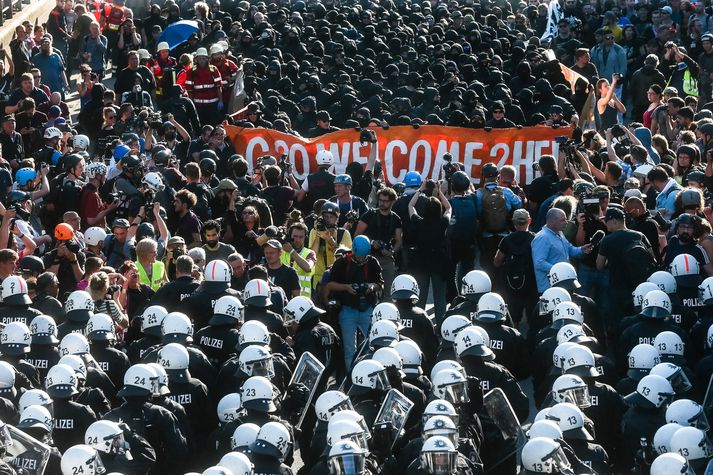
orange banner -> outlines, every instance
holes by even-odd
[[[505,165],[515,165],[520,183],[528,183],[538,175],[533,166],[543,154],[557,155],[558,147],[554,139],[559,136],[571,136],[572,128],[532,127],[490,130],[437,126],[422,126],[416,130],[410,126],[395,126],[385,130],[376,129],[378,141],[378,156],[383,167],[384,177],[388,183],[400,183],[408,171],[419,171],[424,178],[440,179],[444,163],[442,156],[448,152],[453,156],[453,160],[462,164],[465,171],[475,183],[479,182],[481,167],[486,163],[495,163],[499,168]],[[311,139],[302,138],[268,129],[255,129],[227,126],[227,133],[237,152],[245,157],[251,169],[255,159],[264,155],[278,156],[285,153],[293,165],[295,177],[302,180],[311,172],[316,170],[315,154],[320,150],[326,149],[331,151],[335,158],[334,173],[344,173],[347,164],[355,161],[366,164],[371,145],[359,143],[359,132],[352,129],[342,130]]]

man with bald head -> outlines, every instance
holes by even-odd
[[[536,235],[531,244],[533,261],[535,270],[538,292],[542,294],[549,286],[548,273],[552,266],[560,262],[565,262],[572,258],[578,258],[592,250],[591,243],[578,247],[573,246],[564,236],[562,232],[567,224],[566,214],[560,208],[552,208],[547,212],[545,225]]]

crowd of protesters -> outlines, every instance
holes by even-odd
[[[484,0],[344,2],[340,0],[231,1],[58,0],[45,23],[19,25],[0,63],[0,473],[56,474],[366,474],[597,473],[703,474],[713,454],[710,440],[713,304],[713,7],[703,1],[524,1]],[[437,181],[409,169],[400,183],[387,183],[378,148],[379,135],[390,127],[429,125],[492,129],[536,126],[574,129],[532,164],[535,179],[525,183],[521,169],[485,163],[473,177],[455,160],[445,160]],[[349,163],[344,170],[329,150],[319,150],[303,180],[285,156],[261,156],[251,163],[226,133],[226,125],[271,129],[309,139],[351,128],[369,152],[366,164]],[[304,376],[318,366],[325,368],[316,380]]]

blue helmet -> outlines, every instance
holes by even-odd
[[[113,159],[114,157],[115,161],[119,161],[121,159],[129,153],[131,149],[126,145],[124,144],[120,144],[115,147],[113,154]]]
[[[34,181],[36,179],[37,175],[36,171],[32,168],[27,167],[19,169],[16,173],[15,180],[19,186],[26,186],[30,182]]]
[[[403,184],[408,188],[415,187],[420,187],[423,181],[421,176],[419,172],[413,171],[411,171],[406,174]]]
[[[358,235],[360,236],[355,237],[352,244],[352,250],[354,254],[359,257],[367,256],[370,252],[371,248],[371,244],[369,238],[363,235]]]
[[[334,184],[352,185],[352,179],[350,175],[346,174],[341,174],[336,176],[334,180]]]

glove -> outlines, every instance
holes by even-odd
[[[479,378],[472,376],[467,376],[467,383],[468,393],[470,401],[467,403],[470,409],[474,413],[479,412],[483,405],[483,390],[482,390]]]
[[[224,108],[224,104],[222,100],[220,100],[217,105],[217,109],[220,111],[222,111]]]

